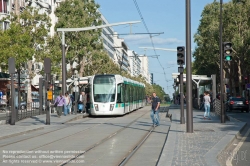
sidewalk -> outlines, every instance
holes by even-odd
[[[29,118],[24,119],[16,122],[15,125],[10,125],[8,124],[4,125],[0,125],[0,140],[6,138],[23,134],[38,130],[42,130],[43,129],[47,126],[57,125],[62,124],[79,119],[83,118],[88,116],[88,114],[84,114],[70,115],[65,116],[63,115],[59,118],[58,118],[56,113],[52,113],[50,119],[50,125],[46,125],[46,114],[36,116]]]
[[[239,132],[246,124],[245,122],[229,121],[223,124],[220,123],[220,117],[212,113],[211,116],[211,120],[203,119],[204,112],[199,110],[193,110],[193,133],[186,133],[186,124],[180,124],[180,107],[175,105],[171,105],[168,113],[172,114],[172,123],[170,129],[169,134],[163,149],[162,154],[158,163],[159,166],[174,166],[178,165],[185,166],[196,165],[200,165],[213,166],[220,165],[217,160],[220,156],[217,155],[228,146],[227,145],[231,143]],[[186,110],[183,111],[186,113]],[[185,119],[186,121],[186,114]]]

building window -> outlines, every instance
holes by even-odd
[[[4,22],[0,22],[0,30],[5,30],[9,28],[10,24],[8,21],[2,21]]]
[[[0,0],[0,13],[7,13],[7,10],[8,0]]]

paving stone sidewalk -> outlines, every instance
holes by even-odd
[[[211,114],[211,120],[204,120],[203,117],[204,112],[199,110],[193,110],[193,125],[194,133],[186,133],[186,124],[180,124],[180,109],[177,109],[176,105],[171,107],[170,108],[169,113],[172,114],[172,122],[167,140],[165,144],[159,161],[157,166],[185,166],[196,165],[213,166],[220,165],[216,159],[223,156],[218,156],[222,150],[226,148],[228,144],[229,144],[233,141],[235,137],[239,132],[246,124],[245,122],[229,121],[223,124],[220,123],[220,117],[212,113]],[[186,112],[186,110],[183,111]]]
[[[0,140],[5,138],[23,134],[38,130],[41,130],[48,126],[57,125],[61,125],[59,124],[66,123],[72,121],[88,116],[88,114],[83,114],[71,115],[63,116],[63,115],[59,118],[58,118],[56,113],[52,113],[50,119],[50,125],[46,125],[46,116],[45,114],[36,116],[29,118],[24,119],[16,122],[15,125],[10,125],[8,124],[4,125],[0,125]]]

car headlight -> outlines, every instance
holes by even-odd
[[[98,106],[98,104],[94,104],[95,110],[98,111],[99,111]]]
[[[115,104],[110,104],[110,111],[113,111],[114,105]]]

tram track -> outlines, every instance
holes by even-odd
[[[38,150],[38,149],[54,143],[59,141],[73,136],[79,134],[83,132],[85,132],[93,128],[103,124],[111,124],[106,122],[116,118],[118,117],[113,117],[115,118],[111,118],[107,120],[106,120],[103,122],[87,128],[78,132],[66,136],[47,143],[37,147],[26,150],[26,152],[22,153],[15,154],[15,159],[18,156],[22,155],[29,151],[33,151]],[[80,124],[73,124],[66,127],[65,126],[61,128],[51,131],[44,133],[31,137],[14,142],[0,146],[0,148],[3,147],[5,147],[12,144],[17,143],[24,141],[41,136],[42,135],[48,134],[57,131],[74,126]],[[90,147],[85,150],[85,152],[89,151],[102,143],[109,139],[115,135],[119,132],[121,132],[122,131],[117,131],[110,135],[106,138]],[[95,118],[91,118],[91,119],[84,121],[83,124],[86,122],[97,119]],[[145,113],[135,120],[133,122],[135,121],[146,114],[147,113]],[[80,156],[83,154],[78,154],[74,156]],[[5,160],[11,159],[13,158],[5,158]],[[127,128],[125,127],[130,126],[128,125],[124,127]],[[130,115],[129,113],[128,116]]]
[[[78,134],[82,132],[85,132],[93,128],[102,124],[104,124],[108,121],[112,119],[115,119],[116,117],[109,119],[105,121],[102,123],[97,124],[93,126],[89,127],[85,129],[70,135],[68,135],[59,139],[55,140],[50,142],[37,147],[32,149],[26,150],[29,151],[33,151],[46,146],[54,143],[61,140],[65,139],[69,137],[71,137]],[[64,129],[65,129],[65,125],[64,127],[60,128],[56,130],[55,130],[45,133],[32,137],[29,137],[29,138],[14,142],[13,142],[9,144],[8,145],[15,143],[17,143],[27,140],[38,137],[42,135],[48,134],[50,133]],[[15,157],[19,156],[23,154],[26,154],[24,153],[18,153],[20,154],[16,154]],[[74,124],[66,127],[71,127],[79,124]],[[93,120],[95,119],[91,119],[83,122],[87,122]],[[0,147],[4,147],[7,146],[7,144],[3,146],[0,146]],[[12,159],[10,158],[4,158],[7,159]]]
[[[17,141],[2,145],[0,145],[0,148],[13,144],[17,143],[31,139],[42,136],[43,135],[44,135],[54,132],[67,128],[77,125],[80,125],[78,124],[72,124],[68,125],[66,127],[64,126],[55,130],[54,130],[47,132],[37,135],[27,138]],[[81,123],[84,123],[92,120],[94,119],[90,119],[88,120],[87,120]]]
[[[79,153],[74,155],[74,157],[70,158],[67,160],[57,165],[58,166],[64,166],[68,164],[74,160],[78,159],[80,156],[84,155],[95,148],[104,143],[112,138],[126,129],[134,123],[139,119],[148,113],[147,111],[146,113],[145,113],[134,120],[122,128],[109,135],[103,139],[93,145],[89,146],[86,150],[82,150],[83,152],[84,153]]]
[[[141,115],[137,115],[136,119],[135,119],[125,126],[121,126],[122,128],[110,134],[104,138],[86,148],[85,148],[80,152],[84,152],[82,153],[78,153],[74,154],[73,153],[74,157],[64,160],[65,161],[59,164],[61,166],[70,164],[72,160],[76,160],[81,158],[80,156],[84,155],[85,154],[98,147],[102,144],[106,142],[120,133],[131,126],[134,123],[147,114],[149,113],[147,112],[146,112]],[[28,150],[26,151],[32,151],[37,150],[41,148],[43,148],[49,145],[62,140],[70,137],[74,137],[74,135],[77,135],[83,132],[85,132],[92,129],[93,128],[103,124],[111,125],[115,125],[112,123],[107,122],[118,117],[114,117],[114,118],[109,119],[102,122],[103,123],[95,124],[95,125],[84,129],[73,134],[68,135],[56,140],[52,141],[49,142],[40,146],[35,147]],[[130,151],[128,155],[125,155],[128,157],[123,158],[121,164],[124,163],[126,163],[143,144],[147,139],[150,135],[154,129],[154,127],[151,127],[147,133],[147,134],[144,135],[142,139],[140,139],[139,143],[134,147],[132,151]],[[16,143],[24,141],[29,139],[38,137],[42,135],[47,134],[63,129],[65,129],[65,125],[64,127],[56,130],[50,131],[49,132],[34,136],[35,137],[29,137],[29,138],[14,142]],[[15,157],[19,156],[26,153],[25,151],[24,153],[20,153],[15,155]],[[90,121],[94,119],[90,119],[83,122],[84,123]],[[78,124],[73,124],[66,127],[71,127]],[[130,114],[126,115],[129,117]],[[12,159],[10,158],[4,158],[7,159]],[[8,144],[4,145],[4,146],[8,146],[6,145]],[[0,147],[4,147],[2,146],[0,146]]]
[[[117,165],[119,166],[123,166],[126,165],[126,164],[134,155],[137,151],[139,148],[140,150],[140,148],[149,137],[152,133],[154,131],[155,127],[152,126],[149,130],[148,133],[145,134],[131,151],[129,152],[128,153]],[[163,114],[160,115],[163,116]]]

